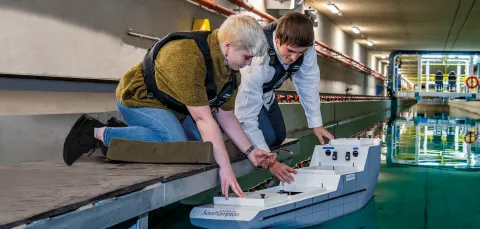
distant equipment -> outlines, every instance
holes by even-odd
[[[314,27],[318,27],[318,20],[317,22],[318,16],[317,11],[313,9],[309,9],[304,11],[305,15],[307,15],[310,19],[312,22]]]
[[[286,10],[290,9],[291,10],[303,2],[304,1],[286,0],[268,0],[264,2],[267,9],[282,9]],[[299,2],[301,3],[296,3]]]

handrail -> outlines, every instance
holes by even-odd
[[[272,16],[267,13],[258,10],[251,5],[246,3],[241,0],[228,0],[236,5],[243,8],[251,12],[256,14],[261,17],[269,21],[270,23],[278,19]]]
[[[209,8],[227,16],[235,14],[236,13],[224,7],[217,4],[210,0],[189,0],[191,1],[201,5]]]
[[[343,63],[350,67],[351,67],[357,70],[371,75],[378,79],[385,81],[387,79],[379,73],[369,68],[363,64],[357,61],[346,55],[335,50],[329,46],[319,41],[315,41],[316,44],[320,46],[324,49],[323,51],[317,49],[317,53],[321,55]],[[256,14],[261,17],[271,22],[276,20],[276,18],[266,13],[260,11],[255,8],[251,5],[240,0],[228,0],[231,2],[251,12]]]

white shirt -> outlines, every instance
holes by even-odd
[[[263,84],[272,80],[276,69],[269,65],[270,58],[267,54],[264,58],[254,58],[251,65],[240,69],[242,78],[236,98],[235,113],[247,136],[255,147],[270,152],[270,150],[266,142],[262,132],[259,128],[258,117],[263,105],[268,111],[275,98],[273,91],[263,93]],[[309,129],[323,125],[320,109],[320,98],[318,90],[320,79],[320,72],[317,61],[317,57],[315,47],[311,45],[304,54],[304,59],[302,65],[293,77],[293,81],[306,115]],[[275,42],[274,43],[274,48],[278,58],[286,70],[288,66],[279,55]],[[272,38],[275,41],[275,31]]]

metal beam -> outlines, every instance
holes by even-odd
[[[46,76],[26,75],[4,74],[0,74],[0,90],[36,91],[63,92],[85,92],[108,93],[114,93],[118,84],[118,80],[95,79],[73,78],[68,77]]]
[[[55,217],[34,222],[24,228],[33,229],[62,228],[76,229],[89,228],[105,228],[113,226],[125,221],[136,217],[163,206],[163,197],[164,195],[163,186],[159,183],[147,187],[141,190],[129,194],[114,198],[100,201],[94,204],[88,205],[78,209],[78,210]]]

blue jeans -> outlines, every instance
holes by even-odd
[[[266,142],[269,147],[275,146],[277,145],[281,145],[286,138],[286,129],[283,117],[280,108],[276,99],[274,101],[268,110],[263,106],[258,117],[259,127],[263,134]]]
[[[191,116],[189,114],[182,123],[183,128],[185,131],[188,141],[202,141],[202,138],[199,130],[195,122]]]
[[[149,108],[130,108],[123,105],[117,101],[118,110],[122,116],[128,127],[123,127],[105,128],[104,137],[104,144],[108,146],[112,138],[142,141],[149,142],[170,142],[187,141],[187,136],[178,118],[171,112],[165,109]]]

